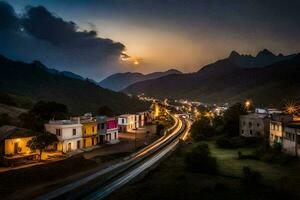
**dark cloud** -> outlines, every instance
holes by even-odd
[[[65,20],[48,11],[45,7],[41,6],[33,7],[31,6],[26,8],[26,12],[21,17],[17,17],[13,8],[8,3],[0,2],[0,53],[16,59],[21,59],[25,61],[40,60],[48,65],[52,67],[59,67],[65,70],[71,70],[93,78],[98,78],[114,71],[119,67],[118,62],[120,56],[125,49],[124,45],[109,39],[99,38],[96,31],[92,30],[79,30],[79,27],[74,22]]]
[[[18,20],[17,18],[14,10],[13,7],[8,4],[4,2],[0,2],[0,30],[8,30],[15,29],[17,28]]]

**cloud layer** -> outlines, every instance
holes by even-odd
[[[50,67],[56,67],[62,70],[70,70],[92,78],[100,78],[112,72],[120,70],[119,59],[126,47],[121,43],[98,37],[96,30],[80,30],[75,22],[65,20],[48,11],[45,7],[41,6],[34,7],[30,6],[26,7],[26,11],[20,17],[16,14],[12,6],[4,2],[0,2],[0,53],[11,58],[26,61],[39,60]]]

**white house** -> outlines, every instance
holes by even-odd
[[[252,114],[245,115],[241,115],[240,118],[240,135],[247,137],[261,137],[265,135],[268,135],[270,130],[269,119],[267,115],[263,114],[255,113],[250,113]]]
[[[133,130],[137,128],[138,128],[138,119],[137,115],[131,114],[126,114],[118,116],[118,123],[119,131],[122,132],[128,132]]]
[[[79,121],[63,120],[50,120],[49,123],[45,124],[45,128],[47,132],[51,133],[56,135],[59,141],[54,147],[56,150],[64,152],[64,153],[82,148],[82,125]]]

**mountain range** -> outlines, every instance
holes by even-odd
[[[170,69],[170,70],[163,72],[156,72],[148,74],[144,74],[135,72],[117,73],[110,76],[99,82],[99,85],[104,88],[110,89],[115,91],[119,91],[126,88],[126,87],[137,82],[159,78],[167,75],[174,74],[181,74],[183,73],[179,71],[174,69]]]
[[[149,104],[144,102],[139,101],[136,97],[130,97],[125,94],[108,90],[100,87],[92,81],[79,78],[78,75],[71,73],[59,72],[53,69],[49,69],[40,62],[36,61],[30,64],[11,60],[3,56],[0,56],[0,92],[31,99],[34,101],[42,100],[49,101],[55,101],[61,103],[66,104],[71,112],[75,114],[81,114],[87,112],[95,112],[100,106],[107,105],[113,110],[115,114],[119,114],[140,111],[144,110],[149,108]]]
[[[178,74],[165,76],[157,79],[139,82],[132,85],[122,91],[133,94],[145,93],[146,95],[161,98],[181,99],[180,98],[195,100],[208,103],[231,103],[239,101],[243,101],[248,98],[252,99],[257,105],[272,105],[277,106],[288,100],[300,98],[300,93],[299,89],[300,83],[299,77],[300,73],[300,54],[295,54],[287,56],[280,54],[276,56],[268,50],[263,50],[254,57],[253,56],[241,55],[236,52],[232,52],[229,57],[203,67],[199,71],[188,74]]]

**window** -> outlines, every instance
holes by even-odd
[[[250,130],[250,135],[252,135],[252,130]]]
[[[261,126],[259,125],[261,124],[257,123],[257,127]]]
[[[122,118],[122,124],[126,123],[125,122],[124,118],[123,120]]]
[[[102,130],[105,129],[105,123],[101,123],[101,128]]]
[[[73,129],[73,136],[77,135],[76,134],[76,129]]]
[[[252,127],[252,122],[249,122],[249,127]]]
[[[244,134],[244,130],[242,130],[242,134]]]
[[[92,125],[92,131],[94,134],[95,129],[94,125],[93,127]]]
[[[61,129],[56,129],[56,134],[57,136],[61,136]]]

